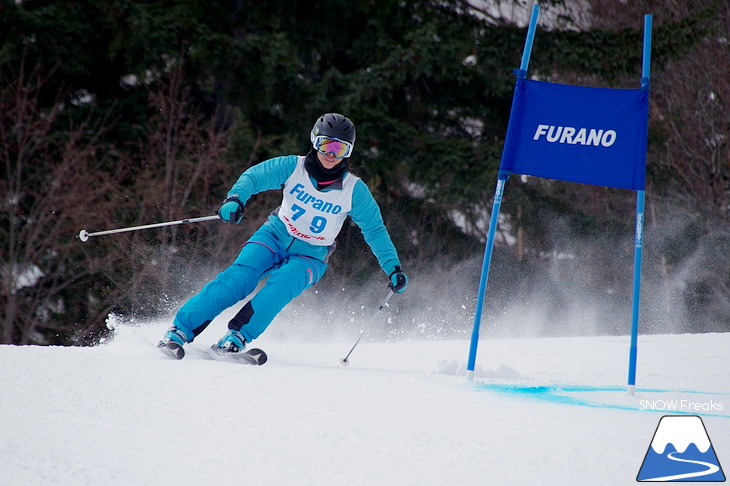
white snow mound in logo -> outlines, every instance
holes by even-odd
[[[699,417],[674,416],[665,416],[662,419],[659,427],[652,441],[651,446],[656,453],[663,454],[666,447],[671,442],[679,453],[685,452],[687,448],[692,442],[696,445],[700,452],[704,453],[712,446],[701,420]]]

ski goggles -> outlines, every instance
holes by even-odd
[[[352,143],[335,138],[326,136],[317,136],[312,139],[313,147],[319,152],[324,155],[331,154],[338,159],[349,157],[352,153],[353,147]]]

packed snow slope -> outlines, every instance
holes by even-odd
[[[255,344],[269,352],[269,362],[260,368],[205,358],[204,350],[222,333],[224,324],[216,323],[188,347],[188,356],[180,362],[165,357],[153,346],[168,324],[158,321],[135,326],[118,325],[113,341],[91,348],[0,346],[0,485],[189,485],[216,484],[345,486],[370,485],[633,485],[661,416],[680,413],[700,415],[727,476],[730,458],[730,334],[640,336],[637,396],[625,393],[629,340],[627,336],[554,338],[482,339],[475,381],[467,382],[462,374],[469,347],[467,340],[376,343],[366,337],[354,352],[348,369],[337,365],[358,336],[356,327],[349,336],[313,341],[262,336]]]

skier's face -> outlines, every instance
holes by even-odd
[[[344,160],[342,159],[337,159],[333,154],[324,155],[317,150],[316,154],[320,162],[325,169],[329,170],[334,168]]]

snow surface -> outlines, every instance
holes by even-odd
[[[186,485],[217,484],[349,486],[362,485],[633,485],[662,415],[684,413],[701,415],[720,463],[730,466],[730,334],[640,336],[636,397],[625,392],[629,340],[628,336],[502,339],[486,338],[481,341],[475,381],[466,381],[463,372],[469,344],[467,340],[378,342],[365,338],[352,355],[348,369],[336,366],[357,338],[358,328],[349,325],[352,334],[313,341],[267,333],[254,343],[269,353],[269,361],[263,368],[204,358],[204,350],[223,332],[225,325],[217,322],[188,347],[188,356],[182,361],[169,360],[153,347],[168,324],[162,321],[134,325],[117,324],[113,341],[93,348],[0,346],[0,485]]]

